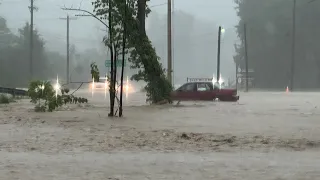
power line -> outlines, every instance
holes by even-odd
[[[21,0],[21,1],[8,0],[10,1],[1,1],[0,3],[10,4],[11,3],[19,3],[26,2]]]
[[[48,37],[49,39],[54,38],[56,40],[66,40],[66,35],[62,35],[58,33],[53,33],[49,31],[44,31],[46,32],[42,32],[38,35],[42,36],[45,41]],[[82,43],[93,42],[102,41],[99,37],[99,39],[88,38],[82,37],[70,36],[70,40],[72,40],[74,42]],[[18,34],[13,32],[17,30],[18,29],[11,28],[9,28],[7,29],[11,31],[7,33],[4,33],[0,31],[0,36],[5,35],[18,36],[20,35],[16,35]]]

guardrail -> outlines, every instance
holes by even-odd
[[[18,89],[14,88],[0,87],[0,93],[12,94],[10,95],[15,96],[27,96],[28,94],[26,90]]]

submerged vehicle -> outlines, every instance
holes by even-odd
[[[97,91],[101,90],[105,91],[109,91],[109,82],[107,77],[100,77],[99,80],[99,82],[91,82],[89,86],[91,90]],[[126,92],[133,92],[134,90],[134,89],[130,82],[128,77],[127,76],[127,80],[123,82],[123,88],[124,86],[123,91]],[[116,86],[116,90],[119,91],[120,91],[120,84],[117,83]]]
[[[99,80],[99,82],[91,82],[90,85],[90,89],[98,90],[102,90],[109,89],[109,83],[106,77],[100,77]]]
[[[235,102],[239,100],[239,96],[237,94],[237,89],[233,89],[225,88],[220,85],[220,83],[214,83],[212,82],[212,78],[188,78],[186,83],[171,93],[171,96],[172,100],[177,101],[214,101],[212,100],[226,101]],[[187,81],[190,80],[190,82]]]

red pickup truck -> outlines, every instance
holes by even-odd
[[[237,91],[238,90],[234,89],[214,88],[213,83],[211,82],[188,82],[183,85],[176,90],[171,93],[171,96],[172,100],[177,101],[212,101],[217,99],[221,101],[228,101],[235,102],[239,100],[239,96],[237,95]]]

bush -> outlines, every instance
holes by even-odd
[[[10,103],[10,99],[7,95],[3,94],[0,94],[0,104],[9,104]]]
[[[31,102],[35,104],[36,104],[35,109],[36,112],[41,112],[50,111],[50,112],[57,108],[59,105],[56,103],[54,103],[58,105],[56,106],[49,105],[53,103],[50,101],[54,101],[55,95],[55,91],[53,87],[49,82],[35,81],[31,81],[29,85],[28,92],[29,97],[31,98]]]
[[[42,105],[36,105],[35,108],[35,112],[46,112],[46,106]]]
[[[73,95],[68,95],[69,89],[60,89],[62,95],[57,95],[55,90],[52,85],[48,82],[37,81],[34,81],[30,82],[29,87],[28,94],[31,99],[31,102],[35,104],[35,111],[38,112],[47,112],[45,111],[51,112],[55,110],[56,108],[60,107],[64,104],[71,103],[81,103],[88,102],[88,100],[84,98],[80,98],[72,96]]]
[[[62,95],[67,94],[68,94],[70,90],[67,88],[61,88],[61,90],[60,90]]]

